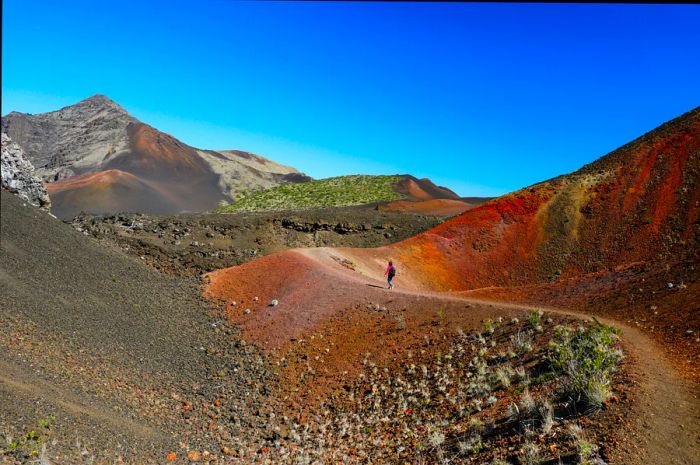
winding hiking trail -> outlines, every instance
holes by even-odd
[[[410,330],[396,334],[386,331],[385,316],[366,310],[372,306],[389,307],[389,311],[401,311],[407,320],[429,320],[434,313],[426,310],[441,307],[449,319],[466,328],[478,328],[485,317],[519,315],[533,306],[469,298],[452,292],[438,292],[423,288],[416,277],[399,270],[394,291],[386,290],[384,282],[371,276],[381,276],[388,249],[346,249],[316,248],[291,250],[259,259],[240,266],[211,272],[205,292],[210,298],[225,300],[232,319],[240,324],[244,336],[254,341],[270,353],[283,354],[295,341],[314,335],[320,327],[333,328],[326,332],[327,343],[337,354],[329,353],[327,362],[338,371],[351,369],[353,361],[367,351],[386,352],[390,357],[402,343],[419,336]],[[700,404],[697,387],[677,374],[663,350],[639,330],[617,320],[598,318],[623,330],[621,338],[634,384],[634,408],[623,420],[627,429],[615,452],[617,463],[698,465],[700,455]],[[546,311],[577,318],[587,318],[585,314],[558,308],[541,308]],[[280,304],[274,308],[267,304],[277,298]],[[328,373],[330,384],[334,374]]]
[[[209,273],[204,295],[225,304],[231,319],[240,325],[243,335],[280,360],[293,360],[282,367],[282,378],[291,386],[286,397],[298,412],[332,392],[332,386],[344,382],[341,373],[357,374],[360,357],[368,352],[380,363],[398,363],[408,346],[445,340],[452,329],[478,330],[485,318],[521,316],[525,308],[552,306],[559,319],[597,317],[620,328],[627,359],[623,364],[626,391],[631,395],[629,412],[611,409],[613,429],[605,440],[612,450],[611,464],[700,464],[700,403],[698,399],[700,340],[696,335],[700,325],[700,182],[700,106],[668,122],[574,172],[506,194],[403,241],[375,249],[341,248],[295,249],[260,258],[245,264]],[[398,265],[397,288],[389,292],[380,278],[389,259]]]

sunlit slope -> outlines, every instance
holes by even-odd
[[[689,257],[698,257],[700,198],[698,175],[700,171],[700,109],[696,108],[571,174],[552,179],[498,198],[471,210],[424,233],[387,248],[374,250],[343,250],[344,254],[369,274],[381,273],[384,261],[392,258],[401,264],[403,272],[417,287],[440,290],[464,290],[492,286],[507,286],[544,282],[609,269],[637,262],[647,262],[652,266],[661,266]]]

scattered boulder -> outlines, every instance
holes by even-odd
[[[280,302],[276,299],[273,299],[270,303],[269,305],[272,307],[274,307],[278,305],[279,303]]]
[[[2,188],[14,193],[24,200],[37,207],[49,211],[51,203],[45,187],[43,183],[35,174],[34,168],[30,161],[26,158],[23,151],[20,146],[16,143],[6,134],[2,132],[1,139],[1,182]]]

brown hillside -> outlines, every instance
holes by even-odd
[[[53,212],[60,217],[69,218],[81,211],[90,213],[143,212],[164,214],[214,209],[223,200],[232,200],[239,191],[264,188],[290,182],[302,182],[311,179],[293,168],[275,163],[260,156],[238,151],[226,151],[200,150],[137,120],[116,103],[103,95],[98,95],[53,112],[34,115],[13,112],[2,118],[2,132],[7,134],[21,146],[45,182],[64,182],[48,191],[61,195],[55,200]],[[134,186],[135,179],[131,179],[128,186],[121,186],[125,178],[121,176],[119,181],[111,174],[97,175],[111,170],[127,173],[138,179],[139,187]],[[98,182],[98,186],[88,188],[89,182]],[[106,184],[114,185],[104,193]],[[96,196],[90,195],[95,191],[101,192]],[[124,195],[115,194],[124,189]],[[79,190],[69,192],[74,187]]]
[[[56,182],[47,184],[47,190],[53,202],[52,212],[60,218],[71,218],[83,211],[87,212],[97,208],[107,211],[131,211],[158,212],[165,208],[178,209],[176,199],[168,198],[168,193],[160,191],[157,185],[140,178],[130,173],[116,169],[110,169],[105,171],[66,178]]]

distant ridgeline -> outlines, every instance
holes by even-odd
[[[35,115],[13,112],[2,118],[2,131],[18,144],[36,169],[36,174],[46,182],[54,214],[62,218],[71,218],[81,212],[92,213],[138,212],[167,214],[188,211],[196,212],[215,208],[221,201],[231,201],[236,192],[310,180],[307,176],[295,169],[251,153],[234,150],[213,151],[194,148],[134,118],[120,106],[105,96],[98,95],[53,112]]]
[[[286,184],[260,190],[250,190],[239,195],[233,203],[219,208],[217,212],[288,210],[351,206],[384,203],[399,200],[425,201],[439,199],[459,200],[459,196],[447,188],[437,186],[427,179],[418,179],[409,175],[348,175],[292,184]]]

